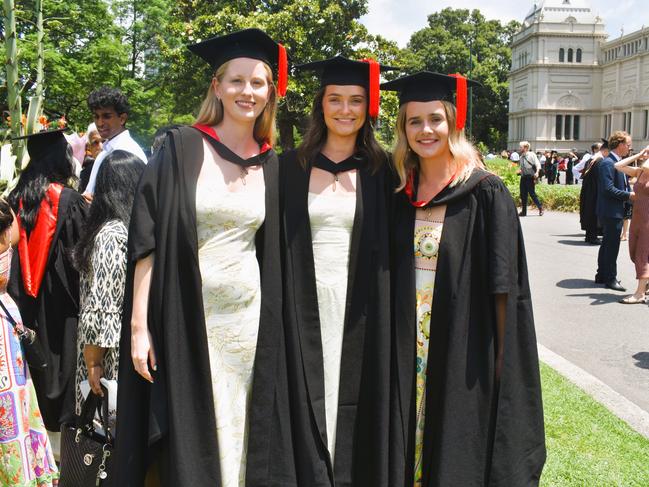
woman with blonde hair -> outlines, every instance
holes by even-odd
[[[393,402],[399,405],[392,418],[394,447],[400,451],[405,479],[393,485],[433,487],[450,485],[537,486],[545,457],[541,391],[534,328],[523,241],[513,199],[500,179],[484,170],[464,131],[468,85],[477,84],[461,76],[422,72],[381,85],[383,89],[399,91],[400,103],[393,160],[399,180],[394,206],[392,262],[395,342]]]
[[[223,487],[266,485],[284,466],[273,462],[268,446],[271,434],[276,433],[288,440],[290,432],[270,432],[268,425],[280,393],[271,377],[281,356],[281,277],[279,243],[278,159],[272,147],[277,96],[284,93],[286,85],[286,55],[284,49],[260,30],[248,29],[189,46],[191,51],[209,63],[215,72],[195,125],[169,131],[160,149],[145,170],[135,196],[129,234],[129,259],[133,267],[125,303],[120,359],[117,430],[116,486],[141,486],[148,466],[155,465],[148,480],[158,477],[161,486],[207,485]],[[273,67],[279,72],[277,88],[273,83]]]

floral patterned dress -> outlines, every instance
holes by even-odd
[[[202,279],[202,289],[217,429],[222,483],[222,487],[237,487],[245,485],[247,438],[247,422],[261,307],[260,271],[256,255],[255,234],[265,220],[265,194],[262,189],[234,192],[205,183],[199,178],[196,191],[196,203],[199,265]]]
[[[416,285],[416,312],[417,320],[416,341],[416,408],[415,453],[415,487],[420,487],[422,480],[422,459],[424,436],[427,362],[428,354],[435,275],[446,207],[442,206],[417,210],[414,235],[415,273]]]
[[[10,321],[6,317],[4,311],[0,307],[0,487],[46,487],[57,485],[58,473],[51,447],[38,405],[34,387],[22,352],[18,335]],[[18,325],[23,326],[17,306],[6,291],[6,286],[12,254],[11,249],[0,255],[0,280],[4,281],[0,286],[0,299]]]

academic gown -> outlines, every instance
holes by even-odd
[[[24,289],[20,262],[19,251],[14,252],[9,286],[8,291],[18,305],[23,322],[28,327],[36,330],[41,343],[48,354],[48,367],[43,371],[30,369],[44,423],[48,431],[59,431],[61,423],[72,421],[75,417],[75,387],[74,380],[77,354],[76,350],[79,294],[79,275],[72,264],[70,254],[72,248],[79,240],[88,209],[87,203],[79,193],[69,188],[63,188],[60,195],[56,229],[49,249],[45,273],[36,298],[29,296]]]
[[[596,209],[598,190],[598,185],[597,176],[599,163],[601,159],[593,163],[592,160],[588,162],[582,174],[582,184],[580,194],[580,221],[582,230],[595,233],[599,231],[599,226]]]
[[[388,486],[389,426],[389,371],[390,341],[388,203],[388,169],[382,168],[374,172],[364,167],[357,171],[356,188],[356,206],[350,246],[348,282],[342,350],[335,457],[335,465],[332,465],[327,445],[323,359],[308,201],[310,169],[306,170],[298,163],[295,151],[281,156],[283,206],[285,281],[285,323],[296,477],[295,482],[287,485],[303,487],[325,487],[334,486],[375,487]]]
[[[117,429],[114,474],[119,487],[141,487],[149,462],[155,461],[160,468],[162,486],[184,487],[221,485],[217,434],[198,256],[196,213],[196,185],[203,161],[202,135],[194,128],[184,127],[169,132],[161,149],[147,166],[136,191],[129,233],[129,262],[120,355]],[[274,462],[269,446],[271,436],[279,453],[290,441],[289,419],[274,406],[287,391],[278,381],[284,376],[275,371],[279,361],[284,360],[281,321],[281,270],[279,250],[279,224],[278,163],[276,154],[270,149],[265,158],[264,170],[266,215],[264,223],[257,234],[256,247],[260,263],[262,294],[260,323],[255,362],[249,426],[246,486],[283,485],[263,483],[275,474],[286,475],[287,467],[280,462]],[[157,371],[152,372],[154,383],[150,384],[136,373],[132,363],[130,345],[133,278],[135,263],[153,252],[154,261],[148,307],[148,322],[157,361]],[[277,432],[273,427],[286,428]]]
[[[443,190],[429,205],[447,205],[438,257],[431,314],[430,338],[427,367],[423,461],[423,487],[481,486],[500,487],[537,486],[545,458],[544,430],[538,358],[523,238],[512,197],[498,177],[482,170],[475,170],[464,184]],[[415,274],[413,237],[416,211],[402,190],[395,198],[394,209],[393,271],[395,351],[394,365],[396,414],[392,442],[400,450],[406,479],[393,485],[412,487],[415,437],[416,319]],[[495,379],[496,344],[495,293],[507,293],[503,365],[499,385]]]

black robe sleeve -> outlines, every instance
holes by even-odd
[[[74,381],[77,354],[76,350],[77,326],[79,307],[79,275],[72,263],[71,252],[79,238],[87,215],[88,205],[82,196],[72,189],[64,188],[60,196],[56,230],[49,251],[46,271],[37,296],[33,298],[25,293],[22,282],[18,251],[14,254],[10,287],[10,292],[18,304],[23,321],[27,326],[36,330],[40,341],[48,354],[48,368],[42,371],[31,370],[40,409],[47,429],[51,431],[59,431],[61,423],[73,421],[75,408]]]

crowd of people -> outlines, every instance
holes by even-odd
[[[55,433],[78,416],[88,393],[109,400],[117,390],[115,444],[108,476],[112,486],[280,486],[429,487],[443,485],[537,486],[546,457],[538,359],[523,240],[515,203],[502,181],[484,169],[480,155],[464,135],[467,89],[473,82],[461,76],[419,72],[379,85],[380,72],[390,69],[375,62],[336,57],[295,66],[295,71],[320,80],[307,130],[297,151],[274,151],[276,105],[287,89],[287,57],[284,48],[258,29],[248,29],[189,46],[214,72],[194,125],[162,128],[149,161],[127,130],[128,101],[117,89],[101,88],[87,98],[96,125],[89,128],[80,178],[76,178],[73,149],[60,130],[27,136],[30,161],[6,202],[0,202],[0,277],[1,367],[0,481],[17,486],[57,484]],[[376,141],[373,128],[379,107],[379,89],[398,92],[399,108],[391,157]],[[47,353],[47,368],[27,367],[19,337],[33,329]],[[526,143],[521,158],[526,190],[533,195],[540,164]]]

